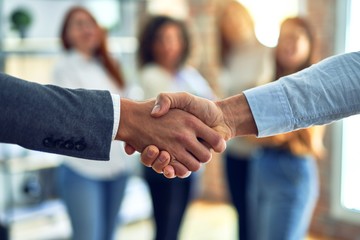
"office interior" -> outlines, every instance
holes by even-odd
[[[72,6],[81,6],[87,9],[107,32],[109,52],[120,64],[127,86],[131,86],[131,99],[141,100],[145,97],[140,81],[137,57],[139,46],[138,36],[142,26],[149,16],[165,15],[185,22],[191,38],[191,52],[187,63],[199,71],[217,96],[221,97],[219,78],[222,66],[219,60],[219,41],[216,23],[222,8],[229,0],[47,0],[0,0],[0,67],[2,72],[27,80],[43,84],[51,84],[53,80],[53,69],[62,52],[59,31],[65,14]],[[72,239],[72,230],[66,207],[60,197],[56,182],[56,171],[62,163],[61,156],[31,151],[14,145],[0,144],[0,217],[1,239],[25,240]],[[305,238],[315,240],[336,239],[353,240],[360,239],[360,192],[357,186],[360,181],[360,160],[355,157],[360,155],[357,138],[360,134],[359,117],[355,116],[327,125],[324,138],[326,153],[323,159],[316,161],[318,173],[319,194]],[[254,21],[256,36],[260,43],[269,48],[276,48],[281,22],[286,18],[300,16],[307,19],[316,34],[315,61],[317,62],[330,56],[360,50],[360,35],[357,27],[360,22],[360,1],[354,0],[237,0],[248,9]],[[213,154],[213,160],[203,167],[199,176],[197,191],[187,208],[181,224],[178,238],[182,240],[237,240],[237,213],[231,201],[224,169],[224,154]],[[117,217],[119,222],[114,233],[114,239],[154,240],[155,231],[150,192],[144,180],[138,153],[131,157],[130,175]],[[14,12],[19,10],[28,16],[28,22],[24,29],[16,28],[13,17]]]

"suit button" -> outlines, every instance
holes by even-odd
[[[65,141],[62,145],[63,148],[70,150],[74,148],[74,144],[73,139],[72,137],[70,140]]]
[[[75,143],[75,150],[79,151],[83,151],[86,147],[87,146],[85,141],[84,138],[81,138],[81,140],[76,142]]]
[[[44,139],[43,140],[43,144],[45,147],[52,148],[55,146],[53,137],[51,136],[49,137],[48,137]]]
[[[54,146],[62,147],[60,146],[62,146],[64,142],[64,138],[63,137],[54,141]]]

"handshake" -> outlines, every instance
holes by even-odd
[[[192,171],[198,171],[202,163],[206,163],[210,161],[212,156],[212,150],[219,153],[224,151],[226,147],[226,141],[236,136],[251,135],[257,135],[257,129],[255,123],[245,96],[241,94],[219,101],[215,102],[186,93],[163,93],[158,96],[157,99],[139,103],[124,99],[121,99],[121,116],[116,139],[126,142],[125,150],[129,155],[137,151],[141,152],[141,160],[144,165],[151,167],[158,173],[163,173],[166,178],[181,177],[188,177]]]

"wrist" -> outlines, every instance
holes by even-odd
[[[131,118],[132,120],[133,110],[137,108],[135,107],[136,103],[126,99],[121,98],[120,120],[119,123],[118,129],[115,140],[120,140],[126,142],[128,141],[131,135],[131,128],[132,130],[131,122]]]
[[[246,98],[244,94],[240,94],[226,99],[217,103],[223,113],[224,120],[231,130],[231,138],[238,136],[253,135],[257,135],[257,128],[252,114]]]
[[[144,147],[150,144],[149,139],[149,134],[152,139],[154,134],[151,135],[148,130],[147,126],[151,126],[153,118],[150,115],[151,110],[154,105],[154,100],[149,101],[145,102],[138,102],[127,99],[121,99],[121,116],[118,131],[116,137],[117,140],[120,140],[125,142],[132,146],[136,151],[142,151]],[[146,134],[148,137],[146,140]]]

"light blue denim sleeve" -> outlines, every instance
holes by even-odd
[[[316,64],[295,74],[284,77],[273,83],[248,90],[244,92],[255,120],[258,130],[258,136],[261,137],[292,131],[297,129],[304,128],[314,125],[322,125],[352,115],[360,113],[360,52],[354,52],[331,57]]]

